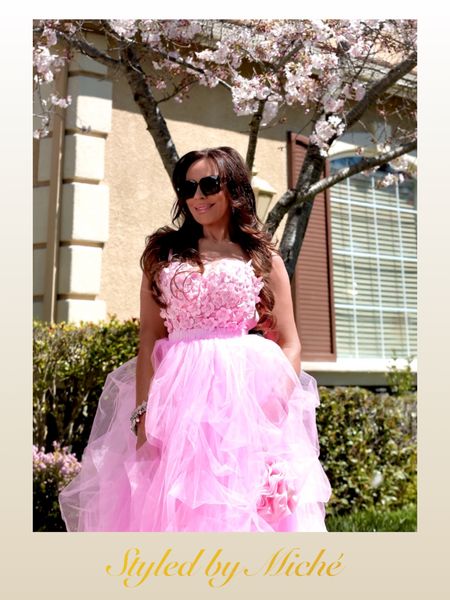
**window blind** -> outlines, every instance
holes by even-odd
[[[331,203],[333,278],[335,308],[337,357],[372,358],[412,357],[417,354],[416,326],[417,308],[416,294],[417,290],[416,218],[415,183],[411,180],[384,188],[378,188],[377,183],[384,175],[376,172],[369,176],[359,174],[341,182],[331,188]],[[330,162],[332,171],[352,163],[352,159],[341,159]]]

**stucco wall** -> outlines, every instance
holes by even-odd
[[[116,314],[120,319],[138,315],[140,277],[139,259],[145,244],[145,237],[158,227],[170,223],[170,212],[174,197],[170,181],[141,115],[137,109],[125,82],[115,80],[113,86],[113,104],[112,129],[106,143],[105,180],[110,190],[109,236],[103,252],[100,299],[106,302],[108,314]],[[218,88],[212,90],[201,88],[192,93],[191,100],[183,104],[169,103],[162,106],[179,155],[195,149],[211,146],[228,145],[234,147],[245,157],[247,144],[247,118],[236,119],[225,92]],[[258,144],[255,163],[258,170],[258,176],[264,179],[281,194],[286,188],[286,159],[285,126],[271,129],[269,135],[263,136]]]

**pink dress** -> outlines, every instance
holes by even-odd
[[[156,342],[152,356],[154,375],[149,391],[146,424],[147,442],[136,452],[136,438],[130,429],[129,417],[135,406],[135,357],[108,375],[99,403],[88,444],[83,455],[81,472],[60,494],[61,511],[68,531],[270,532],[277,531],[325,531],[324,506],[330,495],[330,484],[318,459],[319,451],[315,412],[319,399],[315,380],[304,372],[299,377],[276,342],[248,332],[256,324],[258,316],[255,308],[263,282],[255,274],[250,262],[225,258],[206,263],[203,275],[194,265],[173,261],[160,274],[160,287],[169,306],[161,312],[169,336]]]

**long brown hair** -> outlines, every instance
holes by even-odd
[[[159,229],[147,238],[145,249],[139,262],[149,281],[154,299],[161,307],[165,306],[158,284],[158,272],[169,263],[169,254],[181,262],[188,262],[198,265],[202,273],[204,266],[198,250],[198,241],[203,235],[203,227],[196,222],[189,210],[186,201],[181,198],[177,191],[186,178],[186,173],[191,165],[201,159],[210,159],[217,167],[219,176],[226,189],[231,206],[230,229],[229,233],[231,241],[238,244],[250,258],[257,276],[263,276],[264,285],[259,295],[260,301],[256,307],[260,316],[256,330],[265,331],[274,327],[272,311],[274,304],[273,294],[268,285],[268,279],[272,264],[272,255],[276,250],[267,233],[262,230],[262,224],[257,215],[255,197],[251,186],[249,172],[242,158],[237,151],[230,147],[223,146],[190,152],[181,157],[175,167],[172,178],[172,182],[177,198],[172,209],[172,223],[176,228],[166,226]]]

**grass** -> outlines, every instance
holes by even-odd
[[[381,509],[377,510],[373,509],[365,511],[360,511],[342,516],[330,516],[326,518],[326,524],[328,531],[333,532],[397,532],[416,531],[417,523],[417,509],[415,505],[411,505],[404,508],[393,511],[388,511]]]

